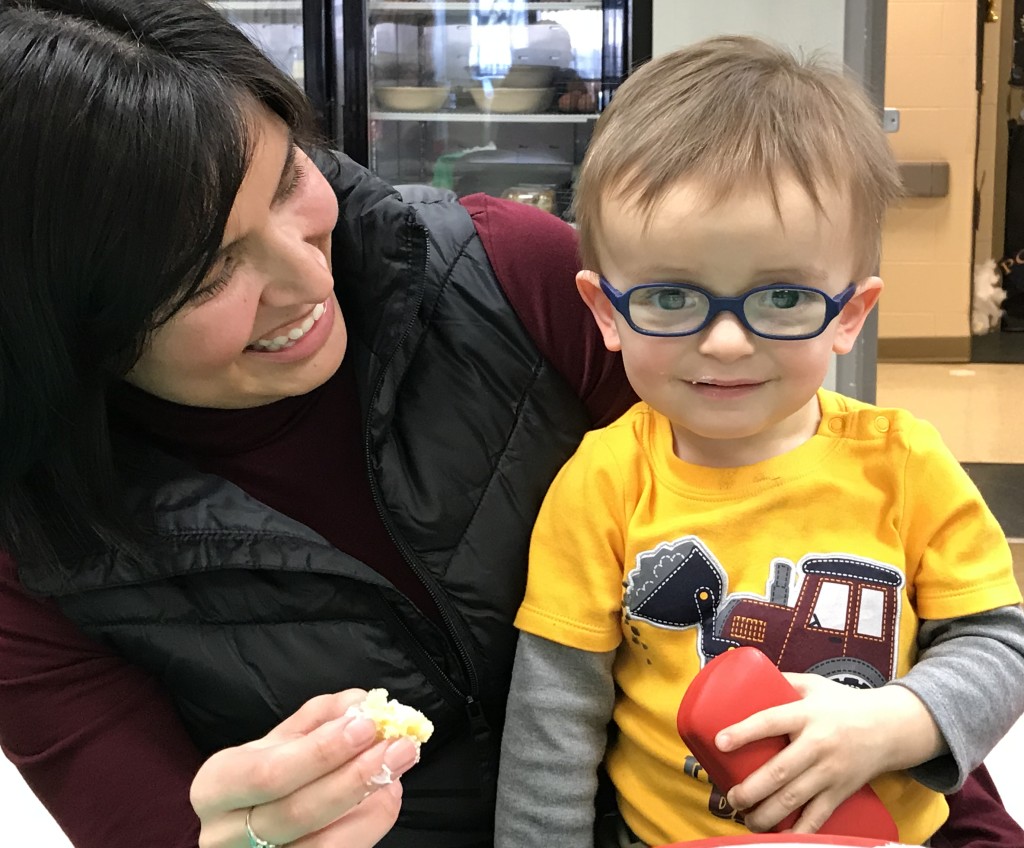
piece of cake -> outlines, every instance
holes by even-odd
[[[377,728],[377,740],[405,737],[412,740],[418,748],[429,739],[434,729],[432,722],[418,710],[392,699],[388,700],[388,690],[379,688],[370,690],[362,702],[348,708],[346,714],[373,720]]]

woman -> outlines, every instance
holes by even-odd
[[[0,193],[10,210],[0,218],[0,422],[0,744],[77,846],[403,846],[459,848],[490,845],[494,772],[529,530],[545,486],[588,426],[615,418],[632,400],[618,362],[605,354],[575,295],[573,231],[545,213],[480,197],[412,205],[345,158],[317,153],[304,98],[241,34],[198,0],[5,0],[0,3]],[[437,728],[418,765],[410,742],[375,743],[369,724],[345,714],[366,688],[379,687],[428,714]]]

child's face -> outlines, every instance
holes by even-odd
[[[612,307],[593,272],[583,270],[576,279],[580,293],[591,308],[610,350],[621,350],[627,375],[640,397],[672,421],[677,455],[688,461],[717,467],[751,464],[795,448],[814,433],[821,417],[815,394],[826,376],[832,352],[848,353],[882,287],[880,278],[859,280],[856,294],[818,337],[800,340],[770,340],[753,335],[733,314],[721,313],[699,332],[683,337],[655,337],[636,333]],[[739,193],[712,207],[702,200],[691,182],[684,182],[667,193],[647,227],[634,208],[617,197],[606,200],[601,215],[599,250],[606,280],[620,292],[649,281],[690,283],[718,296],[738,296],[755,287],[778,283],[813,287],[835,297],[852,282],[857,267],[850,206],[843,193],[822,188],[820,196],[826,215],[822,215],[798,183],[789,178],[779,181],[779,215],[767,190]]]

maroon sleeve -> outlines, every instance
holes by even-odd
[[[983,765],[970,774],[959,792],[947,797],[950,811],[948,820],[931,839],[931,845],[935,848],[1017,848],[1024,845],[1024,829],[1010,815],[1005,808],[987,769]]]
[[[35,599],[24,592],[10,558],[0,554],[0,747],[77,848],[132,848],[155,843],[168,848],[196,848],[200,826],[189,802],[189,786],[203,759],[186,733],[171,704],[153,680],[80,632],[51,601]]]
[[[552,214],[522,203],[476,194],[462,198],[460,202],[470,213],[499,283],[524,326],[533,338],[540,351],[573,388],[585,404],[596,427],[610,423],[637,400],[627,381],[619,354],[606,350],[594,320],[576,290],[575,276],[579,268],[576,231]]]

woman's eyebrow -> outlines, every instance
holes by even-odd
[[[286,193],[288,188],[291,183],[295,164],[296,150],[296,146],[293,132],[289,129],[287,141],[288,145],[286,157],[279,182],[272,199],[272,203],[279,201]]]

